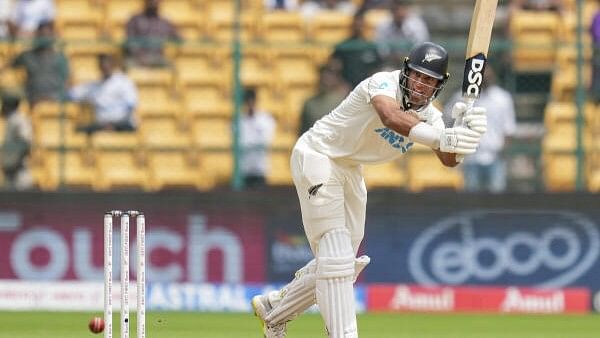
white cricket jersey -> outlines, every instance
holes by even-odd
[[[413,146],[413,142],[408,138],[384,126],[371,103],[372,98],[379,95],[384,95],[395,99],[400,103],[403,94],[399,85],[400,70],[389,72],[379,72],[361,82],[333,111],[316,122],[312,128],[304,134],[304,138],[311,148],[333,159],[341,159],[362,164],[371,164],[389,161],[405,153]],[[421,114],[421,116],[429,116],[427,123],[439,129],[444,129],[444,125],[441,112],[430,103]]]

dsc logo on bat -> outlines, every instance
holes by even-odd
[[[463,90],[466,95],[470,97],[478,97],[480,93],[480,88],[483,78],[483,73],[485,66],[486,60],[484,55],[480,53],[468,60],[465,71],[466,81],[462,82],[467,86],[466,90]]]

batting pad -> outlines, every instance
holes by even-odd
[[[322,316],[327,328],[330,338],[358,338],[353,286],[355,269],[354,268],[355,262],[354,253],[352,248],[350,232],[345,229],[337,229],[326,233],[318,243],[317,258],[316,298]]]
[[[315,303],[315,297],[316,267],[316,260],[314,259],[295,273],[295,278],[281,290],[268,293],[269,300],[273,308],[265,318],[265,322],[269,325],[275,325],[280,323],[289,321],[295,318]]]
[[[292,320],[304,312],[313,305],[316,301],[315,289],[316,285],[316,260],[314,259],[295,273],[295,278],[280,291],[273,291],[268,294],[269,301],[272,307],[272,311],[266,316],[265,320],[268,325],[275,325]],[[370,263],[370,257],[363,255],[355,259],[355,272],[353,280],[356,281],[361,271]]]

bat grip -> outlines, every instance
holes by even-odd
[[[464,111],[467,112],[474,107],[475,98],[469,97],[463,97],[463,100],[467,107],[468,108]],[[464,113],[456,117],[455,124],[453,125],[458,126],[462,126],[463,124]],[[460,154],[455,155],[455,157],[456,163],[462,163],[464,159],[464,155]]]
[[[466,112],[473,108],[475,100],[475,98],[469,97],[463,97],[463,101],[466,105],[467,107],[465,111]],[[463,123],[464,113],[456,117],[455,124],[453,125],[458,126],[462,126]]]

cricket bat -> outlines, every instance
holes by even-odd
[[[466,60],[462,88],[462,95],[469,108],[472,107],[473,103],[480,95],[483,76],[487,62],[487,58],[495,16],[498,0],[475,0],[475,5],[470,27],[466,52]]]

